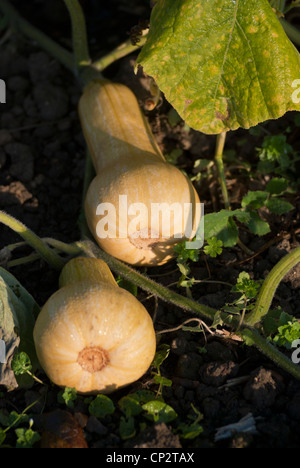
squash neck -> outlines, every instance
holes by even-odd
[[[77,257],[69,261],[64,267],[61,272],[59,279],[59,286],[62,287],[78,282],[85,281],[93,283],[97,282],[105,283],[114,286],[118,286],[116,281],[113,275],[108,266],[105,262],[100,259],[94,258],[81,257]]]
[[[139,151],[134,152],[129,150],[128,151],[124,151],[122,155],[117,156],[113,156],[109,158],[97,157],[92,158],[94,168],[97,175],[102,173],[105,170],[110,167],[114,167],[115,169],[119,167],[130,167],[131,165],[135,165],[151,163],[162,163],[166,161],[155,153]]]

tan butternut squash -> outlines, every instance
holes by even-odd
[[[89,187],[85,202],[85,213],[87,222],[91,232],[98,243],[109,254],[130,264],[141,265],[162,265],[173,257],[173,248],[176,243],[194,238],[201,216],[199,198],[190,180],[174,165],[167,163],[157,144],[135,96],[127,86],[106,81],[94,81],[87,86],[79,102],[79,113],[84,134],[97,174]]]
[[[75,388],[81,394],[108,393],[136,381],[147,371],[154,357],[156,348],[156,339],[152,320],[146,309],[131,293],[119,287],[106,263],[99,259],[79,257],[71,260],[62,270],[60,278],[60,289],[51,296],[42,309],[37,319],[34,329],[34,339],[37,355],[42,367],[52,382],[59,386]]]

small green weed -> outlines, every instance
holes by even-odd
[[[270,310],[266,317],[264,319],[262,324],[265,335],[268,337],[268,340],[280,347],[290,350],[294,341],[300,338],[300,322],[293,316],[283,311],[281,307],[277,307],[279,308]]]
[[[238,223],[244,225],[253,235],[263,236],[270,232],[270,224],[261,217],[258,210],[262,208],[267,208],[269,212],[278,215],[282,215],[290,211],[294,208],[290,202],[284,199],[284,195],[288,194],[289,183],[286,179],[277,177],[270,180],[264,191],[249,191],[242,199],[241,204],[241,208],[233,210],[228,210],[224,209],[217,212],[207,214],[204,218],[205,226],[205,238],[206,242],[215,237],[223,242],[223,247],[234,247],[239,241],[239,230]]]
[[[4,410],[0,410],[0,448],[8,447],[12,448],[11,445],[11,440],[14,440],[15,448],[32,448],[34,444],[40,440],[40,436],[37,431],[33,431],[33,421],[30,415],[27,414],[31,407],[37,403],[35,402],[24,409],[23,413],[17,413],[15,410],[8,414]],[[10,445],[3,444],[6,442],[8,433],[10,436]],[[14,429],[15,436],[13,436],[12,429]],[[26,427],[18,427],[22,425],[26,425]]]
[[[277,135],[269,135],[265,136],[261,146],[262,147],[256,148],[259,159],[257,170],[259,173],[280,175],[292,180],[294,180],[297,173],[296,168],[296,164],[299,159],[299,155],[287,141],[287,136],[284,134],[279,134]]]

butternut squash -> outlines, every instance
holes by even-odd
[[[173,257],[173,248],[176,243],[191,239],[195,236],[201,217],[200,201],[196,191],[189,179],[174,165],[167,163],[157,144],[135,96],[127,86],[106,81],[95,81],[86,86],[79,103],[79,114],[84,135],[95,167],[96,175],[88,190],[85,202],[85,212],[87,223],[92,234],[102,248],[111,255],[130,264],[152,266],[164,264]]]
[[[60,275],[60,289],[51,296],[40,312],[34,327],[34,341],[39,362],[51,381],[59,386],[75,388],[81,394],[108,393],[138,380],[148,369],[154,357],[156,348],[156,338],[152,320],[146,309],[132,294],[118,286],[108,266],[100,259],[79,257],[67,262]]]

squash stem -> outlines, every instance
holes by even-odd
[[[223,132],[217,135],[215,155],[215,163],[218,171],[219,181],[222,193],[225,209],[231,210],[231,207],[228,192],[226,181],[224,166],[223,157],[224,149],[226,138],[227,132]],[[244,245],[239,238],[238,243],[242,250],[244,250],[249,256],[254,253]]]
[[[91,60],[89,51],[87,33],[85,17],[81,6],[77,0],[63,0],[69,12],[71,20],[72,25],[73,45],[73,50],[75,58],[75,61],[78,72],[83,68],[91,65]]]
[[[4,224],[20,235],[29,245],[35,249],[46,262],[56,270],[61,270],[65,263],[61,257],[54,252],[49,246],[32,231],[28,228],[22,223],[3,211],[0,211],[0,222]]]
[[[139,41],[136,45],[132,43],[130,39],[126,41],[117,47],[106,55],[97,60],[93,62],[93,68],[101,72],[103,71],[110,65],[116,61],[134,52],[145,44],[147,40],[148,29],[143,31],[143,34]]]
[[[67,244],[63,242],[53,238],[46,237],[41,240],[53,247],[58,251],[63,253],[68,254],[71,256],[78,254],[79,250],[79,249],[75,247],[71,244]],[[14,250],[28,245],[26,241],[21,241],[16,243],[7,245],[5,248],[6,249],[10,252],[13,252]]]
[[[83,87],[91,81],[99,79],[103,79],[102,71],[117,60],[129,54],[139,48],[143,46],[146,41],[147,30],[145,30],[138,45],[132,45],[129,40],[125,42],[103,57],[93,63],[92,62],[89,52],[85,18],[81,7],[77,0],[64,0],[65,4],[68,9],[71,18],[72,26],[73,41],[74,53],[68,51],[31,24],[19,14],[19,12],[6,0],[0,0],[0,9],[9,19],[12,24],[25,35],[37,42],[40,46],[49,53],[76,76],[78,77],[80,82]]]
[[[227,132],[223,132],[217,135],[217,137],[215,155],[215,162],[218,172],[220,185],[221,187],[224,204],[226,209],[230,210],[230,205],[228,192],[226,182],[223,159],[223,154],[226,138]]]
[[[252,328],[245,327],[242,333],[242,335],[245,340],[249,340],[247,344],[251,345],[252,344],[277,365],[284,370],[297,379],[300,380],[300,367],[292,362],[290,358],[284,354],[277,348],[276,348],[254,329]]]
[[[68,244],[62,241],[52,238],[47,237],[42,239],[45,242],[54,248],[62,253],[72,256],[76,255],[79,253],[79,249],[72,244]]]
[[[40,255],[37,253],[32,253],[30,255],[13,260],[7,262],[7,268],[9,269],[17,266],[24,265],[29,263],[34,262],[40,259]]]
[[[28,37],[35,41],[45,50],[60,61],[65,67],[74,73],[74,62],[72,54],[61,46],[56,42],[40,31],[32,25],[20,15],[16,9],[6,0],[0,0],[0,9],[9,19],[11,23],[15,25],[15,27]]]
[[[264,281],[259,293],[254,309],[248,315],[246,319],[246,323],[253,326],[261,321],[263,317],[267,314],[271,305],[274,295],[279,284],[287,273],[300,262],[300,247],[297,247],[288,254],[281,259],[273,268],[269,273]]]

